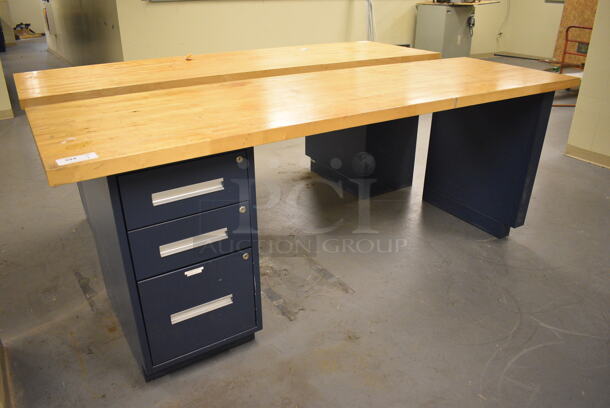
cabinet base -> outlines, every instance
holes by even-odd
[[[214,356],[227,350],[249,342],[255,339],[255,334],[252,333],[234,341],[202,354],[185,361],[181,361],[173,365],[165,366],[157,370],[149,372],[143,371],[144,379],[148,382],[185,367],[200,361]]]
[[[306,155],[312,159],[311,170],[324,178],[336,182],[341,182],[342,189],[361,199],[366,199],[381,194],[411,186],[413,174],[418,126],[418,116],[406,118],[336,131],[306,137]]]

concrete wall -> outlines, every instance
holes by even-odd
[[[599,1],[583,79],[572,123],[566,154],[610,168],[610,0]]]
[[[122,37],[123,53],[126,60],[194,53],[201,53],[314,43],[362,40],[367,38],[366,2],[361,0],[220,0],[155,3],[130,0],[116,0],[117,4]],[[377,41],[398,44],[413,44],[417,0],[374,0],[376,19]],[[472,50],[476,54],[493,52],[496,45],[496,35],[506,10],[506,0],[502,0],[501,4],[478,6],[477,13],[479,17]]]
[[[510,0],[510,9],[507,22],[502,30],[502,35],[498,44],[498,51],[502,51],[531,56],[546,58],[552,59],[564,5],[560,3],[548,3],[543,0]]]
[[[47,7],[51,7],[54,24],[54,33],[47,33],[47,42],[50,50],[74,65],[80,65],[115,61],[119,61],[123,59],[116,4],[113,0],[52,0]]]
[[[41,0],[8,0],[11,10],[12,17],[15,24],[22,23],[30,23],[33,30],[40,33],[44,32],[45,25],[41,9]]]

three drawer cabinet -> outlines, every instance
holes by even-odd
[[[253,149],[251,148],[78,183],[79,191],[93,232],[108,294],[127,340],[147,379],[152,379],[208,355],[252,339],[255,332],[262,329],[262,323]]]

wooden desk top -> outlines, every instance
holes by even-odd
[[[190,56],[188,61],[187,56],[133,61],[30,72],[15,74],[20,103],[23,108],[39,105],[130,93],[189,86],[262,77],[373,65],[406,62],[441,58],[440,53],[374,42],[355,42],[308,45]]]
[[[243,148],[341,129],[445,110],[573,87],[580,83],[579,78],[469,58],[453,58],[408,63],[383,65],[245,80],[128,94],[27,108],[27,114],[50,185],[71,183]],[[98,157],[59,166],[56,160],[94,152]]]

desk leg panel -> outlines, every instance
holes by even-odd
[[[507,236],[511,227],[515,228],[523,225],[526,216],[551,109],[553,97],[552,92],[435,113],[432,124],[424,190],[424,200],[479,228],[499,238]]]
[[[139,365],[145,369],[152,366],[146,333],[143,321],[134,273],[132,268],[131,255],[127,239],[116,177],[111,177],[96,179],[77,183],[87,215],[88,221],[93,233],[106,289],[114,311],[120,323],[125,337]]]
[[[306,154],[312,159],[311,170],[321,176],[334,182],[340,182],[344,190],[360,198],[366,198],[410,186],[412,182],[418,123],[418,117],[400,119],[306,137]]]
[[[257,330],[263,330],[262,302],[261,298],[262,292],[260,277],[260,254],[258,232],[257,201],[256,198],[256,186],[255,165],[254,148],[249,148],[247,151],[247,157],[249,161],[248,172],[248,178],[249,198],[252,205],[252,210],[250,213],[250,218],[252,254],[252,265],[254,274],[255,300],[257,326]]]

